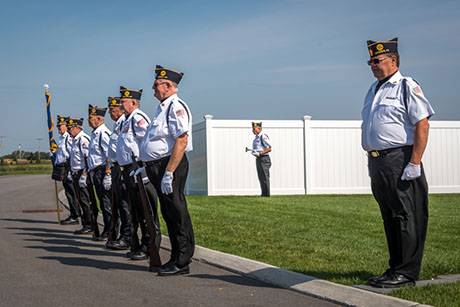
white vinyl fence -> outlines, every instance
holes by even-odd
[[[263,120],[263,130],[270,138],[273,150],[270,154],[272,162],[271,172],[271,195],[301,194],[347,194],[370,193],[370,182],[367,170],[367,156],[361,147],[361,121],[348,121],[312,120],[308,115],[302,120]],[[253,136],[251,126],[251,120],[215,120],[208,114],[204,121],[193,125],[193,151],[188,154],[190,169],[187,190],[189,194],[222,195],[259,195],[260,191],[254,158],[249,152],[245,152],[245,147],[252,147]],[[431,193],[460,193],[460,121],[431,121],[429,141],[423,161]]]

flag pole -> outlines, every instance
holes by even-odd
[[[44,84],[43,88],[44,87],[46,103],[47,120],[48,126],[49,148],[51,155],[51,160],[54,166],[55,156],[55,154],[57,150],[57,145],[53,137],[53,133],[54,125],[50,110],[51,100],[51,94],[49,90],[49,86],[48,84]],[[57,220],[59,224],[61,223],[60,212],[59,201],[58,196],[57,181],[54,181],[55,193]]]

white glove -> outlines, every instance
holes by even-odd
[[[108,191],[110,190],[112,185],[112,181],[111,174],[106,174],[103,179],[103,183],[104,189]]]
[[[136,169],[134,173],[134,176],[136,176],[140,174],[142,175],[145,174],[145,168],[143,167],[139,167],[141,168]]]
[[[173,191],[172,185],[173,179],[173,172],[167,171],[165,171],[165,173],[162,179],[161,184],[161,189],[162,193],[167,194],[171,194]]]
[[[260,155],[260,153],[254,150],[250,153],[252,153],[252,155],[256,156],[254,157],[259,157]]]
[[[141,167],[137,169],[135,173],[135,179],[140,173],[141,178],[144,185],[148,184],[150,182],[147,175],[145,168],[146,167]]]
[[[78,183],[81,188],[86,188],[87,186],[86,179],[87,181],[87,176],[85,175],[81,175],[79,179],[79,182]]]
[[[133,169],[129,174],[129,176],[134,176],[137,170],[138,169]]]
[[[67,180],[68,182],[72,182],[72,176],[70,170],[67,175]]]
[[[414,164],[409,162],[405,168],[401,177],[402,180],[413,180],[421,176],[421,169],[420,164],[418,165]]]

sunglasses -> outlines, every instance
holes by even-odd
[[[386,57],[382,59],[380,59],[376,58],[368,60],[367,63],[369,66],[373,64],[377,65],[377,64],[381,63],[386,60],[390,58]]]

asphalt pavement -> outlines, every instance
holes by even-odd
[[[293,291],[279,288],[205,263],[195,262],[191,263],[191,274],[181,276],[161,277],[147,271],[148,261],[133,261],[126,258],[124,251],[111,251],[103,248],[103,243],[92,241],[90,236],[77,236],[72,233],[78,226],[62,226],[57,224],[55,212],[39,212],[55,208],[54,183],[48,175],[0,176],[0,306],[141,306],[145,305],[168,306],[338,306],[333,303]],[[162,251],[162,257],[165,262],[168,258],[167,251]],[[63,212],[64,218],[68,214]]]

